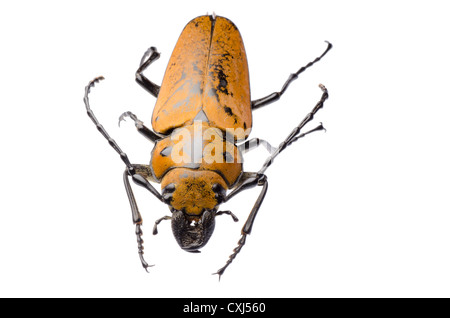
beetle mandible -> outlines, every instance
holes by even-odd
[[[119,117],[119,122],[128,116],[133,120],[138,131],[154,144],[150,164],[132,164],[126,154],[110,136],[96,118],[90,107],[88,95],[94,84],[104,79],[101,75],[90,82],[85,89],[84,101],[88,115],[101,133],[120,156],[126,167],[122,177],[131,207],[133,221],[136,226],[138,251],[142,265],[147,272],[150,265],[143,258],[142,219],[129,180],[146,189],[158,199],[169,206],[171,214],[156,220],[152,233],[157,234],[157,225],[164,220],[171,220],[172,230],[176,240],[182,249],[195,253],[206,244],[213,233],[216,215],[228,214],[237,222],[237,217],[230,211],[219,211],[219,205],[228,201],[242,191],[259,186],[261,191],[242,229],[238,244],[224,266],[215,273],[221,276],[245,244],[268,188],[268,183],[265,171],[283,150],[297,140],[312,132],[325,129],[321,124],[305,133],[300,132],[323,105],[329,94],[325,86],[319,85],[322,91],[321,99],[310,112],[278,147],[273,147],[266,141],[258,138],[248,139],[252,124],[252,111],[278,100],[298,75],[317,62],[333,47],[328,41],[327,48],[319,57],[289,76],[280,90],[257,100],[251,100],[247,60],[242,38],[237,28],[229,19],[212,14],[198,17],[189,22],[181,33],[168,64],[161,87],[151,81],[142,73],[161,55],[154,47],[150,47],[143,56],[136,74],[136,81],[153,96],[157,98],[152,117],[152,131],[132,112],[125,112]],[[243,172],[242,155],[262,144],[270,154],[258,172]],[[157,191],[150,182],[161,184],[161,192]]]

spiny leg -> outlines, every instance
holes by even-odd
[[[128,179],[129,173],[127,169],[124,171],[123,178],[124,182],[126,191],[130,204],[132,212],[132,219],[134,224],[136,225],[135,232],[137,238],[138,248],[138,252],[141,263],[144,269],[148,272],[148,267],[151,267],[155,265],[148,265],[143,256],[144,252],[144,247],[143,245],[144,241],[142,238],[143,232],[141,228],[143,221],[136,202],[131,186]]]
[[[140,133],[149,140],[155,143],[159,140],[163,138],[163,136],[161,136],[156,133],[150,129],[146,127],[142,121],[138,119],[136,115],[129,111],[127,111],[122,114],[119,118],[119,127],[122,120],[124,122],[126,117],[130,117],[135,123],[135,127],[136,127],[139,133]]]
[[[218,270],[215,274],[219,275],[219,280],[228,266],[230,265],[245,244],[247,235],[251,234],[252,227],[257,214],[261,206],[268,189],[268,184],[267,177],[263,174],[248,174],[243,177],[247,180],[243,182],[228,196],[227,195],[227,200],[236,194],[242,191],[250,188],[256,186],[262,186],[261,191],[241,231],[241,237],[238,242],[238,246],[235,248],[224,266]]]
[[[160,90],[160,86],[154,83],[145,77],[142,73],[146,70],[148,66],[160,57],[160,54],[155,47],[150,47],[144,54],[140,62],[140,66],[136,72],[136,81],[145,89],[151,94],[155,97],[159,97],[158,96]]]
[[[277,156],[288,146],[300,138],[304,137],[306,135],[315,131],[324,130],[324,128],[321,124],[315,128],[305,133],[300,134],[301,129],[309,122],[313,119],[318,110],[322,108],[325,101],[328,97],[328,91],[324,85],[320,84],[319,86],[323,92],[320,100],[315,106],[312,110],[288,136],[279,146],[275,152],[270,156],[267,159],[258,173],[264,173],[269,166],[271,165],[275,158]]]
[[[128,178],[130,175],[128,169],[125,169],[123,176],[126,192],[129,199],[130,204],[132,212],[132,218],[133,222],[136,226],[135,232],[137,237],[138,248],[138,252],[143,268],[148,272],[148,267],[151,267],[155,265],[148,265],[143,256],[144,252],[144,247],[143,245],[144,241],[142,238],[143,232],[141,226],[143,223],[143,221],[140,213],[130,184]],[[151,169],[148,165],[136,164],[132,164],[133,167],[136,173],[136,176],[138,176],[144,180],[152,180],[154,181],[151,173]],[[153,190],[148,189],[151,193],[155,192],[157,197],[160,198],[160,194],[152,187],[150,183],[146,182]],[[137,183],[140,185],[147,188],[147,186],[141,181],[142,184]]]
[[[322,55],[318,57],[313,61],[309,63],[305,66],[301,68],[296,72],[291,74],[279,92],[275,92],[264,97],[260,99],[252,101],[252,109],[256,109],[267,105],[276,101],[281,97],[288,87],[294,80],[298,78],[298,75],[317,62],[321,60],[327,53],[332,47],[332,43],[325,41],[328,45],[326,50],[322,54]]]
[[[161,201],[162,201],[162,197],[158,191],[146,180],[151,178],[149,167],[144,165],[132,165],[129,160],[127,155],[123,152],[114,139],[111,138],[104,128],[99,122],[90,108],[89,97],[90,89],[97,83],[105,78],[101,76],[91,81],[86,87],[85,90],[84,102],[86,107],[87,113],[99,131],[107,140],[111,146],[120,156],[120,157],[126,166],[123,176],[124,183],[128,198],[131,206],[133,223],[136,224],[136,232],[138,244],[138,250],[142,265],[147,270],[148,265],[143,258],[143,248],[142,231],[141,227],[142,223],[142,218],[137,205],[128,177],[132,177],[134,183],[147,189]]]
[[[305,133],[300,134],[300,130],[309,122],[311,121],[319,109],[322,108],[325,101],[328,97],[328,92],[324,85],[319,85],[323,92],[321,99],[312,110],[303,120],[279,146],[276,150],[266,161],[258,173],[244,173],[240,181],[232,192],[225,198],[225,202],[237,194],[245,190],[252,188],[257,185],[263,187],[259,196],[255,203],[241,232],[241,237],[238,242],[238,246],[233,251],[225,265],[215,273],[219,275],[219,279],[226,269],[232,262],[245,244],[247,236],[250,234],[257,213],[264,199],[268,186],[267,178],[264,174],[265,170],[270,166],[276,156],[288,146],[297,140],[312,132],[324,129],[322,124],[315,128]]]

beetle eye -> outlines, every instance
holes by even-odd
[[[226,191],[220,184],[216,183],[212,186],[212,189],[215,193],[215,199],[217,200],[219,204],[223,202],[226,196]]]

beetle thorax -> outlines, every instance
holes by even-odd
[[[153,150],[151,165],[154,175],[161,183],[163,190],[169,183],[175,183],[182,193],[194,202],[199,199],[195,193],[198,192],[201,197],[208,197],[211,193],[211,186],[216,183],[220,184],[226,189],[233,185],[237,180],[242,172],[242,156],[233,141],[227,140],[226,135],[219,129],[211,126],[203,121],[199,121],[191,125],[174,130],[171,135],[159,141]]]

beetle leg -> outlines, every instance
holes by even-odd
[[[148,268],[155,265],[148,265],[143,256],[144,252],[144,247],[143,245],[144,241],[142,238],[143,233],[141,227],[143,221],[140,213],[130,184],[128,179],[129,173],[127,169],[124,172],[123,177],[126,190],[128,196],[132,211],[132,216],[133,222],[136,226],[135,232],[137,237],[138,248],[138,252],[143,268],[148,272]]]
[[[253,138],[238,146],[239,151],[243,154],[244,154],[256,148],[260,145],[262,144],[267,150],[270,154],[274,153],[275,150],[276,152],[276,148],[272,147],[269,142],[259,138]]]
[[[125,117],[129,117],[135,122],[135,126],[137,129],[139,133],[140,133],[149,140],[155,143],[163,137],[159,135],[150,129],[146,127],[142,121],[138,119],[136,115],[129,111],[127,111],[122,114],[119,118],[119,127],[121,121],[125,121]]]
[[[132,165],[129,160],[127,155],[123,152],[114,139],[112,139],[96,118],[90,107],[88,96],[92,87],[104,77],[100,76],[91,81],[86,87],[85,90],[84,102],[86,107],[87,113],[99,131],[107,140],[111,146],[120,156],[120,157],[126,166],[123,176],[126,191],[131,206],[133,223],[136,224],[136,232],[138,244],[138,250],[142,265],[147,270],[148,265],[143,258],[143,245],[141,225],[142,225],[142,220],[128,177],[132,177],[134,183],[147,189],[148,190],[161,201],[164,202],[160,193],[149,183],[148,179],[155,181],[153,178],[149,167],[145,165]]]
[[[321,124],[315,128],[307,132],[300,134],[301,129],[309,122],[313,119],[318,110],[322,108],[325,101],[328,97],[328,92],[325,86],[321,84],[319,86],[323,92],[322,96],[319,102],[315,106],[312,110],[292,132],[288,136],[279,146],[276,150],[272,155],[268,157],[262,167],[259,171],[259,173],[264,173],[267,168],[271,165],[276,156],[277,156],[288,146],[300,138],[304,137],[306,135],[315,131],[323,130],[325,129]]]
[[[155,97],[158,97],[160,86],[159,86],[152,82],[146,77],[142,74],[144,70],[146,70],[148,66],[160,57],[160,54],[155,47],[150,47],[144,54],[140,62],[140,66],[136,72],[136,81],[145,89],[151,94]]]
[[[251,102],[252,109],[256,109],[274,102],[279,100],[288,87],[294,80],[298,78],[298,75],[317,62],[321,60],[332,47],[332,45],[330,42],[326,41],[328,44],[327,49],[323,52],[321,56],[318,57],[313,61],[309,63],[301,68],[295,73],[290,74],[289,78],[284,84],[279,92],[275,92],[264,97],[260,99],[255,100]]]
[[[149,167],[145,165],[132,165],[135,173],[131,174],[128,168],[125,169],[123,176],[124,183],[126,191],[130,204],[132,212],[132,217],[133,223],[137,226],[135,231],[137,238],[138,248],[138,252],[143,268],[148,272],[147,268],[155,265],[148,265],[143,256],[144,252],[144,247],[143,245],[144,241],[142,238],[143,233],[141,227],[143,220],[138,208],[128,177],[131,176],[134,182],[149,189],[151,193],[158,197],[161,201],[161,195],[151,185],[147,180],[147,178],[150,175],[145,171],[149,171]],[[148,185],[143,185],[146,183],[142,181],[145,180]]]
[[[226,269],[232,262],[245,244],[247,235],[250,235],[254,221],[263,201],[266,194],[268,188],[268,184],[267,177],[263,174],[254,174],[248,177],[250,180],[249,184],[257,185],[262,187],[261,191],[247,219],[241,231],[241,237],[238,242],[238,246],[235,248],[224,266],[218,270],[215,274],[219,274],[219,279]],[[242,187],[237,191],[241,191],[250,188],[248,187]]]

